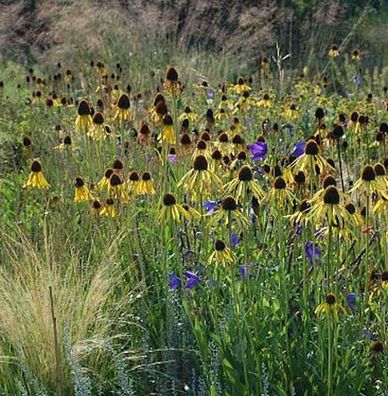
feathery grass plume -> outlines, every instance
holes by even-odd
[[[45,231],[40,250],[20,231],[18,240],[14,239],[1,230],[4,249],[3,256],[8,265],[0,268],[0,296],[2,303],[0,309],[0,329],[2,336],[0,340],[0,350],[18,365],[22,363],[15,353],[19,348],[31,375],[50,389],[54,389],[59,380],[63,394],[69,394],[71,386],[70,369],[64,353],[64,331],[67,327],[73,350],[80,360],[91,370],[100,370],[110,362],[104,350],[120,333],[124,318],[121,314],[130,312],[129,301],[122,280],[122,274],[115,261],[117,250],[117,244],[122,236],[121,234],[109,242],[106,247],[106,253],[100,261],[91,266],[84,266],[81,272],[79,266],[79,255],[75,252],[70,254],[67,245],[60,248],[54,244],[53,239]],[[3,364],[0,369],[2,379],[9,374],[8,368]],[[57,339],[54,343],[53,318],[54,316]],[[115,292],[119,289],[123,290],[121,297]],[[49,287],[52,291],[52,301],[50,301]],[[60,378],[56,375],[60,364]]]

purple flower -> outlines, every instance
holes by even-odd
[[[187,250],[184,254],[183,257],[185,261],[191,260],[195,255],[195,252],[191,250]]]
[[[321,252],[321,251],[318,245],[313,243],[314,242],[308,241],[310,242],[306,242],[305,247],[305,254],[310,264],[310,267],[313,268],[314,264],[314,260],[319,260]]]
[[[362,297],[361,294],[351,293],[349,293],[346,297],[347,303],[350,309],[351,308],[353,310],[355,309],[357,304],[357,300],[361,298]]]
[[[215,91],[212,89],[208,89],[207,92],[207,98],[211,100],[214,99],[215,95]]]
[[[170,289],[178,289],[181,285],[181,279],[176,275],[172,273],[173,274],[169,274],[169,279],[170,281],[168,285]]]
[[[204,201],[203,205],[209,215],[215,213],[213,212],[217,209],[218,203],[217,201],[206,200],[208,201]]]
[[[261,142],[257,142],[251,145],[249,145],[249,149],[253,155],[252,160],[255,161],[264,159],[267,156],[268,152],[268,147],[267,143],[263,142],[259,141]]]
[[[306,144],[305,141],[299,141],[295,144],[293,152],[293,157],[294,155],[297,159],[300,156],[304,153],[304,149]]]
[[[177,157],[176,154],[169,154],[168,156],[168,160],[170,164],[175,164],[176,162]]]
[[[237,234],[235,233],[234,232],[231,236],[230,240],[231,244],[231,245],[234,249],[240,242],[240,241]]]
[[[357,74],[354,78],[353,80],[356,86],[359,87],[362,83],[362,79],[361,75]]]
[[[248,277],[251,275],[250,268],[254,264],[251,262],[247,263],[249,264],[244,265],[240,265],[239,267],[242,279],[245,281],[247,281]]]
[[[200,280],[199,276],[191,272],[187,271],[183,274],[187,277],[187,281],[185,285],[185,288],[191,289],[195,287],[199,282]]]
[[[297,225],[295,228],[295,234],[293,235],[298,236],[302,234],[303,227],[301,226],[303,225],[298,224]]]

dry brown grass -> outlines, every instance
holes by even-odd
[[[77,1],[37,0],[35,10],[27,12],[24,0],[7,1],[0,6],[0,44],[1,52],[22,62],[34,59],[46,65],[52,65],[65,59],[69,65],[82,63],[87,58],[119,59],[129,64],[131,53],[156,64],[154,57],[164,58],[163,63],[178,62],[185,57],[190,58],[199,48],[203,58],[212,53],[221,58],[225,56],[236,59],[236,71],[256,70],[261,57],[274,55],[277,46],[285,53],[290,53],[289,67],[308,65],[314,63],[319,67],[326,57],[328,49],[333,42],[341,43],[351,33],[352,42],[345,42],[349,50],[359,46],[360,37],[365,39],[373,50],[384,54],[386,32],[381,24],[372,29],[366,34],[362,32],[361,25],[352,31],[354,23],[358,25],[357,19],[348,19],[353,10],[343,2],[332,0],[317,3],[313,6],[307,2],[290,5],[274,0],[265,0],[254,6],[251,1],[187,0],[130,0],[89,0]],[[376,65],[376,57],[369,63]]]

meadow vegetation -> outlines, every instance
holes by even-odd
[[[289,2],[264,1],[259,7],[255,2],[150,2],[48,1],[4,1],[0,7],[0,236],[0,395],[13,395],[309,395],[386,395],[387,384],[388,222],[388,166],[387,145],[388,77],[384,2]]]

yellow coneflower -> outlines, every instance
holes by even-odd
[[[129,191],[134,195],[139,195],[140,191],[140,179],[139,174],[135,171],[133,171],[129,176],[128,183]]]
[[[373,306],[373,300],[377,298],[378,299],[384,297],[385,293],[387,293],[388,291],[388,271],[383,271],[380,276],[376,273],[376,277],[370,286],[370,289],[369,304]]]
[[[151,141],[151,137],[152,137],[150,129],[147,123],[145,122],[143,122],[140,129],[138,136],[138,140],[140,144],[146,145],[150,143]]]
[[[301,171],[306,175],[315,172],[317,166],[321,175],[324,170],[328,170],[335,171],[335,170],[324,157],[320,154],[320,150],[318,145],[316,141],[311,139],[306,144],[304,149],[304,153],[300,156],[293,162],[289,165],[293,169],[295,173]]]
[[[386,193],[381,193],[373,209],[373,213],[379,216],[383,216],[384,213],[387,217],[388,219],[388,191],[387,189]]]
[[[381,180],[377,180],[376,175],[374,168],[370,165],[367,165],[362,168],[361,176],[356,182],[353,187],[349,192],[352,193],[356,191],[363,195],[367,196],[374,192],[380,193],[384,192],[384,188],[387,188]]]
[[[202,155],[208,160],[211,158],[211,153],[209,148],[204,140],[200,140],[197,144],[195,149],[191,157],[193,161],[197,156]]]
[[[178,119],[181,123],[182,122],[186,119],[190,120],[188,121],[190,122],[194,122],[197,120],[198,116],[197,114],[193,112],[189,106],[186,106],[183,113],[178,117]]]
[[[221,100],[218,106],[218,110],[224,109],[224,111],[233,109],[233,103],[231,100],[230,101],[226,95],[222,95],[221,98]]]
[[[154,106],[150,110],[150,114],[155,124],[160,124],[160,123],[163,119],[164,116],[168,114],[168,109],[165,100],[164,96],[160,93],[155,97],[154,102]]]
[[[387,177],[384,165],[380,163],[378,163],[374,165],[374,170],[376,175],[376,179],[377,181],[383,189],[388,189],[388,177]]]
[[[280,164],[276,164],[273,168],[271,174],[274,178],[275,179],[280,176],[283,177],[287,184],[287,186],[289,185],[291,186],[294,181],[294,177],[291,169],[287,167],[283,168]],[[284,158],[283,160],[282,158],[282,163],[287,164],[287,166],[290,162],[288,158]]]
[[[217,268],[220,265],[225,267],[229,264],[235,263],[236,261],[236,257],[235,255],[227,245],[221,240],[217,240],[214,245],[214,250],[209,257],[208,262],[209,266],[214,264]]]
[[[172,117],[168,114],[163,118],[162,133],[162,140],[167,142],[167,143],[171,145],[175,145],[176,141],[175,130]]]
[[[166,80],[163,85],[163,87],[164,91],[168,93],[173,95],[177,95],[179,92],[180,88],[178,79],[179,79],[178,73],[174,67],[170,67],[167,72],[166,79]]]
[[[311,205],[307,199],[303,199],[300,203],[297,210],[291,215],[284,216],[290,220],[291,224],[295,226],[299,224],[303,224],[307,223],[308,217],[308,213],[309,213],[311,209]]]
[[[249,225],[249,220],[241,211],[237,204],[235,199],[232,197],[227,197],[222,200],[221,206],[213,213],[205,216],[210,216],[211,222],[214,224],[221,224],[227,226],[231,223],[235,222],[241,226],[245,227]]]
[[[248,91],[244,91],[235,104],[235,107],[233,111],[233,115],[241,111],[246,112],[255,105],[255,99],[253,99]]]
[[[364,225],[363,217],[361,215],[357,210],[355,206],[351,203],[349,203],[345,205],[345,208],[349,214],[351,219],[352,219],[356,226],[361,227]]]
[[[261,187],[258,182],[254,180],[252,171],[249,166],[243,166],[240,170],[237,177],[232,180],[223,186],[223,196],[227,196],[227,195],[235,197],[237,202],[241,202],[245,201],[246,197],[251,194],[259,198],[264,198],[264,193]]]
[[[92,119],[92,125],[88,132],[88,136],[92,138],[93,140],[98,141],[105,139],[106,137],[104,122],[104,118],[103,116],[100,112],[96,112],[98,113],[95,113]]]
[[[242,167],[247,159],[247,155],[245,151],[242,151],[238,153],[236,158],[232,161],[230,162],[229,167],[232,171],[238,170],[238,169]]]
[[[261,66],[262,70],[266,73],[268,73],[270,69],[270,63],[268,58],[266,57],[264,57],[261,62]]]
[[[247,145],[246,145],[244,140],[241,136],[241,135],[237,133],[237,134],[234,135],[231,140],[232,146],[232,150],[233,154],[244,152],[247,150]]]
[[[94,200],[91,207],[91,212],[92,216],[99,216],[101,211],[102,207],[101,203],[97,200]]]
[[[282,176],[278,176],[275,180],[271,189],[265,197],[264,196],[263,202],[275,203],[277,207],[283,207],[288,204],[292,206],[294,201],[297,201],[291,190],[287,185],[286,181]]]
[[[260,108],[269,109],[272,107],[272,102],[269,95],[268,94],[264,94],[264,96],[257,102],[257,106]]]
[[[209,132],[210,131],[205,130],[201,135],[200,140],[202,140],[206,142],[210,142],[211,140],[211,136]]]
[[[50,185],[47,181],[42,171],[41,163],[36,160],[32,162],[31,169],[31,173],[30,173],[26,183],[25,183],[24,187],[31,187],[41,189],[47,189],[51,186]]]
[[[384,133],[380,131],[378,131],[375,136],[375,140],[369,146],[370,148],[375,147],[384,146],[385,138]]]
[[[109,185],[110,178],[113,172],[113,169],[110,169],[110,168],[105,171],[104,175],[98,183],[97,185],[100,190],[108,189]]]
[[[138,194],[139,195],[153,195],[155,194],[155,190],[153,184],[150,173],[146,172],[144,173],[143,173],[142,177],[139,183]]]
[[[309,201],[311,205],[315,204],[317,202],[321,201],[325,192],[327,187],[332,186],[337,187],[337,183],[335,178],[330,175],[325,177],[322,184],[322,188],[317,191]],[[344,194],[340,192],[339,191],[340,197],[340,198],[344,198]]]
[[[76,148],[72,143],[72,141],[71,136],[68,135],[63,138],[63,142],[59,144],[60,145],[54,147],[55,150],[61,151],[70,150],[70,148],[73,152]]]
[[[345,223],[350,220],[350,215],[343,205],[341,203],[340,195],[336,187],[331,185],[332,186],[327,187],[319,200],[313,204],[311,210],[308,215],[308,219],[312,221],[317,225],[324,224],[326,221],[329,226],[333,225],[337,225],[341,228],[345,228]]]
[[[305,172],[300,171],[293,175],[293,181],[295,186],[294,190],[299,191],[303,191],[306,183],[306,177],[304,173]]]
[[[116,103],[120,98],[123,92],[120,89],[118,84],[114,85],[113,90],[111,93],[111,99],[113,103]]]
[[[123,123],[127,121],[132,121],[133,115],[130,109],[130,101],[128,95],[124,93],[120,97],[117,104],[116,109],[116,113],[114,119],[120,121],[118,122]]]
[[[328,54],[331,58],[335,58],[339,56],[339,49],[337,45],[335,44],[333,44],[330,49]]]
[[[218,176],[208,168],[208,160],[203,156],[201,155],[195,158],[192,169],[184,175],[178,184],[178,187],[183,187],[187,191],[192,192],[193,199],[195,200],[200,197],[204,198],[208,197],[211,193],[213,189],[220,187],[222,183]]]
[[[199,212],[195,209],[187,204],[182,204],[182,206],[189,214],[189,215],[192,219],[199,220],[202,216],[200,212]]]
[[[351,59],[357,61],[359,61],[361,57],[360,58],[360,54],[359,50],[356,49],[355,51],[354,49],[351,55]]]
[[[297,109],[295,104],[291,104],[283,113],[283,116],[288,120],[294,121],[298,119],[299,115],[299,113]]]
[[[228,119],[228,115],[225,110],[226,109],[220,108],[216,113],[214,117],[216,121],[227,121]]]
[[[116,217],[117,213],[117,211],[115,207],[113,199],[109,198],[110,199],[107,199],[105,204],[101,211],[100,212],[100,216],[112,217],[112,218]]]
[[[248,92],[252,90],[252,88],[246,84],[244,79],[241,77],[240,77],[237,82],[232,88],[232,89],[235,93],[240,95],[241,94],[245,92]]]
[[[336,296],[333,294],[328,294],[325,299],[324,303],[319,304],[315,310],[315,314],[320,317],[323,316],[328,315],[332,318],[337,322],[339,321],[339,313],[341,312],[346,315],[347,313],[345,309],[337,300]]]
[[[26,157],[30,156],[31,153],[33,148],[32,142],[30,138],[28,137],[24,137],[23,140],[23,156]]]
[[[71,84],[73,82],[74,78],[70,69],[67,69],[65,73],[64,80],[65,83],[67,84]]]
[[[232,133],[233,131],[233,136],[240,134],[242,134],[244,128],[240,121],[240,120],[238,117],[234,117],[233,119],[233,123],[231,127]]]
[[[232,146],[229,140],[228,134],[225,132],[220,132],[219,136],[218,137],[218,142],[215,143],[216,147],[217,148],[225,155],[229,155],[231,150],[232,150]]]
[[[181,216],[187,220],[190,220],[190,214],[188,210],[184,209],[184,207],[176,202],[176,198],[171,193],[166,193],[163,198],[163,204],[157,219],[158,223],[168,222],[171,220],[178,222]]]
[[[76,119],[75,125],[77,130],[83,132],[88,132],[92,124],[92,118],[90,114],[90,107],[86,100],[82,100],[79,105],[77,111],[78,115]]]
[[[180,143],[183,150],[183,152],[187,153],[191,148],[192,141],[189,134],[187,133],[185,133],[181,136]]]
[[[120,174],[122,174],[124,166],[122,161],[120,159],[116,159],[114,162],[112,167],[114,171]]]
[[[181,132],[182,134],[186,134],[189,133],[189,127],[190,123],[188,119],[184,119],[182,122],[181,127]]]
[[[108,191],[111,196],[115,198],[118,198],[122,200],[127,200],[128,196],[126,191],[125,184],[121,176],[117,173],[113,172],[110,177],[108,187]]]
[[[54,93],[52,98],[53,104],[54,107],[58,107],[61,106],[62,103],[60,98],[57,96],[58,95]]]
[[[99,61],[98,61],[96,65],[96,71],[100,77],[107,75],[107,71],[103,62]]]
[[[359,121],[359,114],[356,112],[352,112],[350,118],[348,125],[348,129],[352,130],[356,135],[360,134],[361,130],[361,124]]]
[[[218,150],[214,150],[211,155],[210,166],[210,170],[211,168],[212,172],[215,172],[222,167],[223,164],[222,159],[222,153]]]
[[[81,177],[77,177],[75,181],[75,190],[74,201],[77,202],[88,201],[92,199],[92,196],[89,190],[85,184],[83,179]]]

